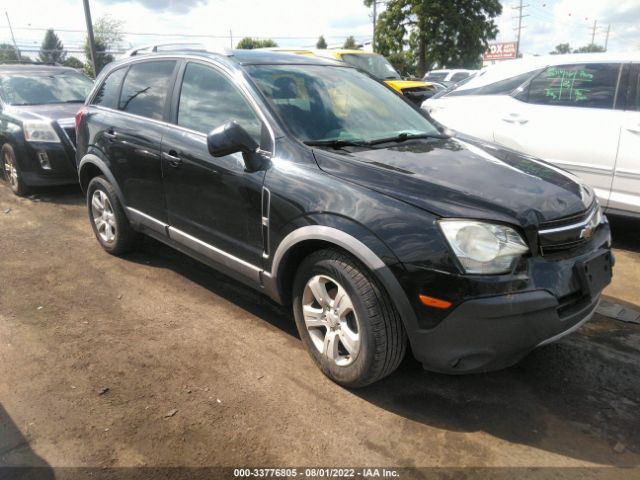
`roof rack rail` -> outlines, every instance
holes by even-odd
[[[130,57],[138,55],[160,53],[176,51],[187,51],[208,52],[207,48],[202,44],[198,43],[161,43],[157,44],[152,44],[130,49],[123,54],[124,57]]]

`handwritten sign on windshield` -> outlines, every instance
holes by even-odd
[[[583,69],[577,69],[575,70],[556,67],[551,67],[545,73],[545,79],[549,81],[549,87],[545,88],[544,95],[558,101],[573,101],[578,102],[587,100],[591,90],[589,87],[593,79],[594,75],[587,70]]]

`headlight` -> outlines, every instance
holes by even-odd
[[[466,273],[485,274],[497,274],[511,271],[515,263],[521,256],[530,250],[522,238],[514,229],[507,226],[476,221],[466,220],[443,220],[438,223],[444,235],[464,269]]]
[[[60,141],[59,137],[49,122],[43,121],[25,121],[23,124],[23,128],[25,140],[29,142],[38,142],[59,143]]]

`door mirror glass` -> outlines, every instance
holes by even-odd
[[[245,129],[235,121],[231,121],[211,131],[207,137],[207,146],[210,154],[215,157],[221,157],[235,153],[251,154],[255,153],[259,145]]]

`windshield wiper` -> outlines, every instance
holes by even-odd
[[[376,145],[386,143],[391,143],[393,142],[398,143],[403,142],[407,140],[428,138],[445,139],[449,138],[449,136],[442,134],[427,133],[413,134],[404,132],[397,135],[390,137],[383,138],[372,140],[366,142],[367,145]]]
[[[309,146],[323,146],[338,149],[348,146],[365,147],[370,147],[369,142],[354,140],[334,139],[332,140],[328,140],[306,141],[302,142]]]

